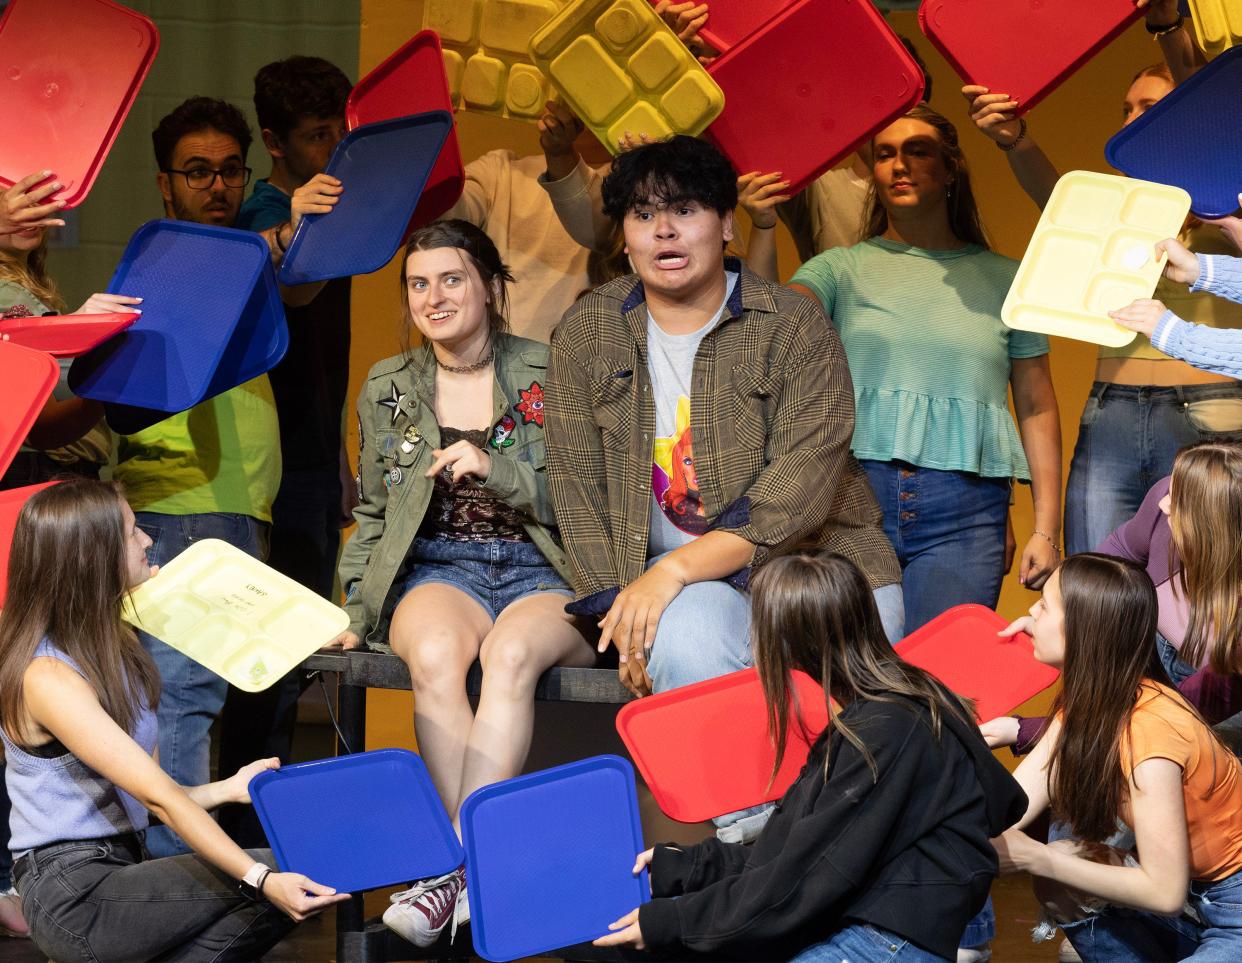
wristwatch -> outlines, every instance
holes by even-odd
[[[241,894],[252,901],[257,902],[263,899],[262,887],[267,877],[271,872],[271,868],[256,861],[240,881],[238,887]]]

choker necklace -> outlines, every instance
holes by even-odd
[[[443,363],[437,355],[436,362],[439,368],[452,373],[471,373],[481,369],[491,364],[494,359],[494,347],[489,347],[488,355],[480,360],[472,364],[461,366],[454,366]]]

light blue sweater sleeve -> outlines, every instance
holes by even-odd
[[[1151,338],[1152,345],[1164,353],[1204,370],[1242,380],[1242,329],[1220,329],[1184,321],[1171,311],[1166,311],[1159,320]],[[1199,279],[1189,288],[1193,292],[1207,292],[1242,304],[1242,259],[1225,256],[1197,254],[1200,265]]]

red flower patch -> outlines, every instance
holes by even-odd
[[[542,386],[537,382],[533,382],[529,388],[520,390],[521,401],[514,405],[515,410],[522,414],[524,424],[534,423],[542,428],[544,424],[544,396]]]

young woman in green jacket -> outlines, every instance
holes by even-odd
[[[573,595],[566,583],[567,563],[554,533],[555,522],[546,485],[543,395],[548,347],[507,334],[506,285],[511,279],[492,241],[474,225],[452,219],[417,230],[406,244],[402,277],[405,351],[372,367],[358,403],[360,439],[358,530],[345,548],[339,568],[352,624],[340,641],[346,647],[385,640],[409,667],[415,699],[414,724],[419,748],[447,810],[455,820],[460,803],[476,788],[516,775],[526,758],[532,734],[534,689],[539,676],[552,665],[592,665],[595,654],[564,606]],[[464,920],[464,873],[460,870],[395,895],[384,921],[418,946],[429,945],[454,915]],[[466,673],[477,658],[483,665],[483,684],[477,711],[472,711],[466,693]],[[414,332],[423,338],[419,348],[408,347]]]

